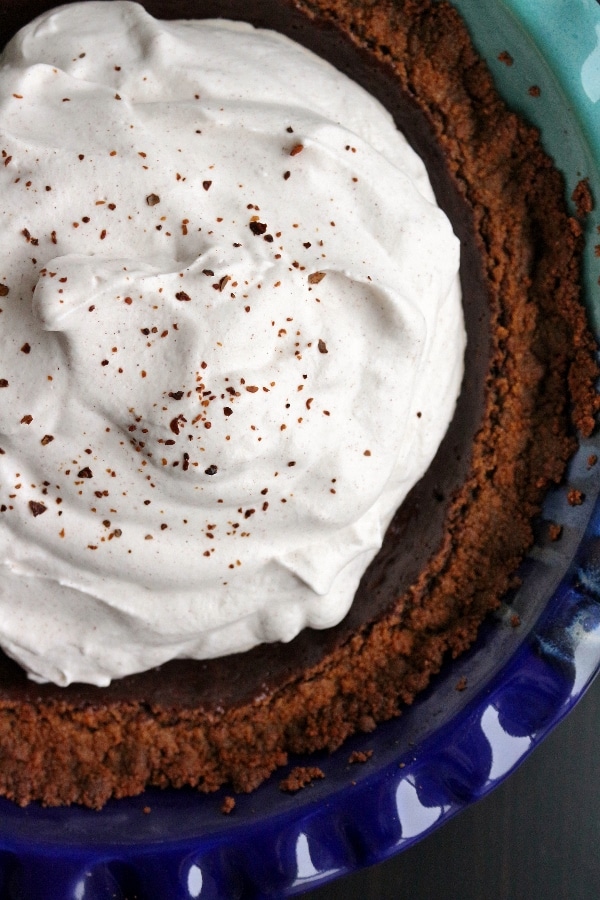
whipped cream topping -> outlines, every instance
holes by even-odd
[[[0,643],[37,681],[107,683],[112,679],[182,657],[205,658],[245,650],[262,641],[289,641],[304,627],[325,628],[341,620],[397,506],[428,467],[451,419],[461,382],[465,339],[458,277],[459,245],[445,216],[437,209],[424,167],[378,102],[325,62],[280,35],[225,21],[158,22],[134,3],[90,1],[52,10],[22,31],[0,56]]]

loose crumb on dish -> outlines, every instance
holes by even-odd
[[[236,801],[234,797],[230,796],[226,796],[223,800],[221,804],[220,810],[222,814],[229,815],[234,809],[236,805]]]
[[[549,536],[550,540],[554,542],[560,539],[562,535],[562,530],[563,532],[562,526],[556,523],[551,523],[549,526]]]
[[[510,53],[506,51],[502,51],[498,56],[498,60],[503,63],[507,66],[513,66],[514,60]]]
[[[594,202],[590,187],[588,178],[584,178],[579,181],[575,187],[571,196],[572,200],[575,204],[578,218],[584,219],[594,208]]]
[[[294,793],[302,789],[314,781],[325,778],[325,774],[320,768],[312,766],[298,766],[293,769],[285,779],[281,781],[279,786],[281,791],[290,793]]]
[[[373,754],[373,750],[363,751],[357,751],[352,752],[349,757],[348,762],[350,764],[365,763],[371,758]]]
[[[584,502],[585,498],[585,494],[580,490],[576,489],[572,489],[568,492],[567,497],[568,503],[572,506],[579,506]]]

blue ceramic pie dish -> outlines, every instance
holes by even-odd
[[[490,790],[512,771],[577,702],[600,666],[600,465],[589,466],[590,455],[600,455],[600,436],[584,442],[572,463],[568,482],[586,496],[582,506],[569,506],[566,487],[556,489],[547,499],[542,516],[563,526],[561,542],[537,545],[522,567],[522,585],[507,607],[483,628],[477,643],[468,654],[448,666],[428,691],[401,718],[379,727],[373,735],[354,738],[333,755],[310,756],[327,777],[294,796],[280,793],[281,772],[250,795],[240,795],[230,816],[221,813],[222,794],[205,796],[193,791],[149,791],[139,797],[109,803],[103,810],[23,808],[0,800],[0,896],[16,900],[89,900],[136,897],[140,900],[231,900],[248,896],[291,897],[344,873],[382,860],[414,843]],[[582,176],[588,178],[594,197],[600,198],[600,7],[594,0],[454,0],[508,103],[540,127],[545,145],[566,177],[568,196]],[[593,212],[587,223],[584,289],[592,326],[600,334],[600,303],[596,300],[600,262],[596,252],[598,217]],[[364,765],[349,765],[352,750],[375,751]],[[508,66],[497,57],[508,50],[514,63]],[[527,90],[532,85],[543,86],[538,97]],[[456,686],[463,678],[469,689],[457,692]]]

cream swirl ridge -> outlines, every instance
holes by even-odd
[[[304,627],[330,627],[346,614],[364,568],[378,550],[390,516],[430,463],[451,419],[460,386],[464,337],[458,281],[459,247],[446,218],[436,207],[423,165],[376,101],[330,66],[279,35],[224,21],[158,23],[134,3],[74,4],[48,14],[24,30],[5,51],[0,72],[1,296],[0,447],[0,645],[38,680],[106,682],[177,657],[203,658],[247,649],[261,641],[290,640]]]

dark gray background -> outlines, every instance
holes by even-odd
[[[600,681],[599,677],[569,716],[549,736],[510,777],[484,799],[470,807],[426,839],[384,863],[343,878],[303,895],[309,900],[491,900],[600,900]]]

